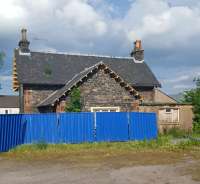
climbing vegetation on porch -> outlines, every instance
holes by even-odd
[[[68,112],[80,112],[81,110],[81,105],[82,107],[81,102],[81,96],[80,89],[78,88],[73,88],[69,96],[70,98],[70,99],[69,103],[66,104],[65,111]]]

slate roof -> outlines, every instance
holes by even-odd
[[[17,96],[12,96],[0,95],[0,108],[19,108],[19,97]]]
[[[124,58],[101,56],[78,55],[74,54],[47,53],[41,52],[31,52],[30,55],[19,54],[18,48],[15,51],[16,64],[19,83],[24,84],[37,84],[60,85],[65,85],[69,81],[75,76],[83,71],[87,68],[91,67],[96,64],[100,62],[104,63],[119,75],[126,81],[135,87],[154,87],[162,87],[154,75],[145,62],[141,63],[135,63],[131,57]]]

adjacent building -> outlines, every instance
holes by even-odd
[[[0,95],[0,114],[18,114],[19,112],[19,97],[17,96],[10,96]]]
[[[192,105],[188,104],[180,103],[171,97],[169,96],[159,89],[155,89],[154,97],[154,101],[144,101],[140,104],[139,109],[139,111],[144,112],[155,112],[157,113],[159,132],[164,132],[173,127],[179,128],[187,130],[191,130],[192,128],[193,114],[192,109]]]

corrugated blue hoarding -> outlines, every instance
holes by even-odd
[[[158,133],[157,126],[156,114],[154,113],[143,113],[133,112],[128,115],[130,115],[129,130],[129,136],[130,140],[147,140],[154,139],[156,138]]]
[[[36,143],[40,142],[53,143],[77,143],[89,142],[116,141],[141,140],[148,140],[153,139],[157,137],[157,127],[156,114],[154,113],[121,112],[104,112],[100,113],[84,112],[79,113],[61,113],[39,114],[29,114],[7,115],[0,115],[0,151],[7,151],[12,148],[18,145]]]
[[[112,112],[97,112],[96,115],[96,140],[97,142],[106,141],[127,141],[128,139],[128,128],[127,117],[127,113],[125,112],[118,112],[120,113]]]
[[[82,112],[80,113],[62,113],[60,114],[59,123],[59,141],[62,143],[76,143],[89,142],[93,142],[94,140],[93,132],[94,130],[94,118],[93,113],[88,112]]]
[[[57,114],[55,113],[51,113],[53,114],[25,114],[23,117],[23,122],[25,123],[26,127],[26,132],[25,134],[24,143],[28,144],[33,143],[42,142],[53,143],[57,143],[58,141],[58,135],[57,131],[59,124],[58,126],[57,119]]]
[[[10,149],[15,147],[16,146],[24,143],[24,135],[26,131],[26,127],[24,125],[22,120],[23,116],[24,115],[0,115],[0,151],[7,151]]]

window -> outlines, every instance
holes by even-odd
[[[91,112],[120,112],[120,108],[118,107],[91,107]]]
[[[165,110],[166,113],[171,113],[172,111],[171,110],[173,109],[167,108]]]
[[[159,120],[165,122],[170,122],[168,123],[173,122],[179,122],[179,109],[177,108],[163,108],[159,110]]]
[[[5,110],[5,114],[8,114],[8,110]]]

